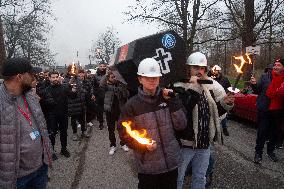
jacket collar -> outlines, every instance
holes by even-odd
[[[160,92],[161,94],[161,89],[158,87],[156,91],[155,95],[151,95],[143,91],[142,87],[139,87],[138,90],[138,96],[141,100],[152,104],[152,103],[156,103],[159,98]]]

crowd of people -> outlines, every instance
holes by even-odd
[[[59,132],[61,148],[60,154],[68,158],[73,154],[69,153],[67,136],[68,121],[70,117],[73,134],[72,140],[77,141],[81,138],[90,138],[86,128],[94,125],[94,120],[98,121],[100,130],[104,129],[104,119],[108,129],[110,146],[108,155],[114,155],[117,148],[115,132],[116,127],[119,134],[121,148],[126,152],[132,149],[137,163],[138,171],[138,189],[183,189],[184,179],[190,169],[192,174],[191,189],[202,189],[211,184],[214,165],[214,143],[223,143],[223,136],[230,136],[227,127],[227,112],[233,108],[235,95],[227,90],[230,85],[229,79],[222,75],[221,67],[216,65],[209,71],[206,56],[198,51],[190,55],[186,62],[187,77],[183,81],[172,83],[169,88],[161,88],[159,84],[162,75],[159,63],[153,58],[143,59],[138,66],[137,77],[140,84],[137,95],[131,96],[126,85],[118,80],[116,74],[102,62],[94,76],[89,70],[76,68],[73,64],[68,66],[66,74],[62,74],[55,70],[43,71],[39,68],[31,66],[29,60],[22,58],[7,59],[2,70],[4,81],[0,88],[0,143],[1,147],[0,156],[0,188],[17,188],[21,189],[32,188],[46,188],[48,167],[58,158],[55,150],[56,136]],[[258,94],[257,104],[258,112],[258,127],[254,163],[261,163],[264,144],[268,140],[267,154],[274,163],[278,160],[274,152],[276,145],[283,141],[283,131],[280,126],[283,122],[284,70],[284,59],[277,59],[270,70],[261,76],[258,83],[253,76],[248,85],[253,93]],[[131,135],[125,126],[125,122],[129,124],[132,130],[145,130],[151,142],[143,145]]]

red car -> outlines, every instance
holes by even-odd
[[[253,94],[245,94],[239,93],[235,95],[235,103],[234,107],[231,111],[231,114],[238,117],[251,121],[255,123],[256,123],[257,119],[257,114],[256,101],[257,95]]]

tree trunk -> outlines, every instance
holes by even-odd
[[[245,52],[245,48],[249,46],[253,46],[255,43],[255,38],[253,28],[254,30],[254,18],[255,14],[254,9],[254,0],[244,0],[245,8],[245,18],[244,27],[242,35],[242,42],[243,52]],[[248,64],[246,64],[243,69],[244,70],[244,74],[243,78],[245,81],[249,80],[252,74],[253,70],[253,66]],[[254,57],[250,56],[251,59]]]
[[[6,56],[5,50],[4,39],[4,34],[2,22],[1,17],[0,15],[0,78],[2,78],[2,67],[4,63]]]

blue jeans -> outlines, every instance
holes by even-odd
[[[209,147],[208,149],[200,149],[182,148],[181,152],[182,156],[182,162],[181,162],[178,170],[178,174],[177,189],[182,189],[184,180],[185,172],[189,163],[191,162],[192,168],[192,176],[191,189],[204,189],[205,187],[206,179],[205,177],[209,162],[210,151]]]
[[[227,114],[226,116],[221,122],[221,127],[223,128],[227,128]]]
[[[17,189],[46,189],[47,187],[47,183],[48,177],[47,173],[48,171],[48,166],[45,164],[43,164],[39,169],[32,173],[23,177],[17,179]]]

